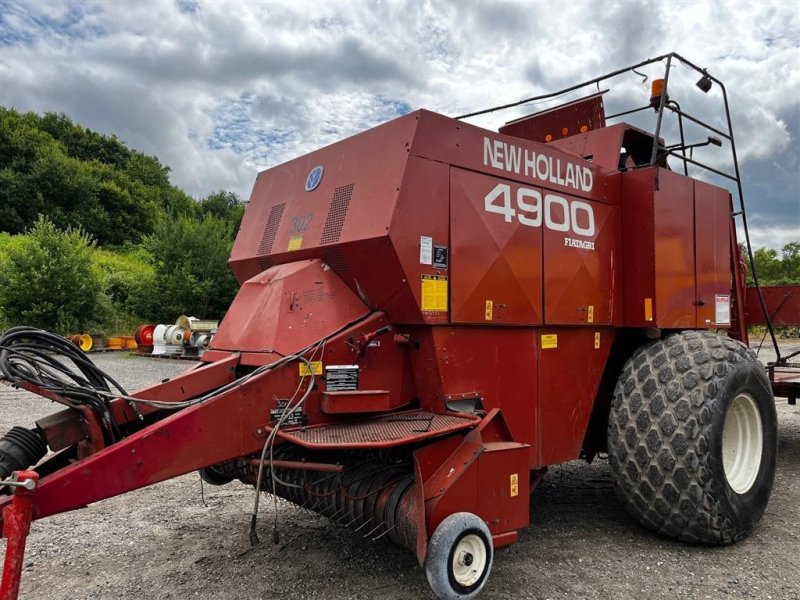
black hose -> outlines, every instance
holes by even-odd
[[[7,330],[0,338],[0,376],[14,383],[26,382],[60,395],[77,404],[88,406],[98,417],[108,442],[121,438],[121,433],[109,410],[107,394],[112,393],[112,387],[125,397],[127,393],[121,385],[95,365],[81,349],[64,338],[46,331],[29,327],[17,327]],[[70,368],[61,358],[69,359],[76,368]]]

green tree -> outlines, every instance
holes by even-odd
[[[190,217],[164,218],[157,224],[153,235],[148,238],[146,245],[153,258],[155,281],[151,300],[152,312],[158,322],[172,322],[180,313],[203,318],[220,318],[227,309],[239,286],[226,263],[232,247],[230,223],[211,215],[206,215],[201,218]]]
[[[86,233],[78,229],[59,230],[53,223],[40,216],[27,235],[17,236],[16,243],[5,245],[3,259],[0,263],[0,304],[5,322],[16,325],[26,325],[59,332],[64,334],[87,330],[95,322],[101,288],[99,277],[91,262],[95,244]]]
[[[782,247],[780,258],[777,250],[769,248],[760,248],[754,251],[754,258],[760,285],[800,284],[800,242],[789,242]],[[752,283],[752,277],[749,277],[749,283]]]
[[[144,236],[152,233],[158,215],[164,213],[175,216],[196,214],[195,202],[186,193],[169,183],[169,169],[155,158],[130,149],[116,137],[103,135],[75,124],[66,115],[50,113],[41,116],[0,107],[0,232],[21,233],[31,226],[39,214],[47,214],[58,228],[78,227],[90,234],[100,244],[120,245],[129,242],[140,242]]]
[[[800,284],[800,241],[796,241],[785,244],[782,249],[782,261],[785,278],[791,283]]]
[[[209,214],[230,223],[233,236],[238,230],[245,211],[245,206],[237,194],[233,192],[223,190],[219,190],[200,200],[197,204],[197,208],[200,215],[204,215]]]

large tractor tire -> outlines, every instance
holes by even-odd
[[[667,536],[694,543],[727,544],[741,539],[750,533],[766,508],[774,480],[777,446],[777,418],[769,380],[753,353],[739,342],[707,332],[688,331],[669,335],[639,348],[627,362],[617,383],[609,417],[608,440],[610,468],[617,490],[629,513],[645,527]]]

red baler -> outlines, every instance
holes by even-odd
[[[439,597],[470,598],[484,588],[496,548],[513,543],[530,521],[530,496],[547,466],[607,451],[617,488],[631,514],[649,528],[689,542],[728,543],[749,534],[767,504],[775,470],[776,418],[770,383],[763,368],[739,340],[746,342],[744,286],[730,192],[687,175],[693,143],[666,144],[661,138],[662,120],[671,115],[702,124],[667,97],[670,64],[683,64],[724,91],[721,82],[673,53],[586,83],[593,84],[660,61],[668,63],[663,84],[645,108],[657,116],[655,133],[622,122],[608,125],[600,93],[507,124],[496,133],[422,109],[259,174],[229,262],[242,286],[199,365],[177,377],[129,395],[90,369],[63,391],[29,365],[59,346],[41,332],[14,330],[4,336],[0,368],[7,380],[65,404],[67,409],[39,421],[33,429],[16,428],[0,442],[3,475],[33,467],[39,483],[0,498],[8,547],[3,598],[14,598],[28,522],[200,469],[205,480],[219,485],[237,479],[415,553]],[[709,128],[733,149],[735,173],[727,177],[740,183],[729,117],[727,129]]]

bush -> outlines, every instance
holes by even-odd
[[[149,253],[144,248],[134,247],[133,249],[113,251],[97,248],[92,259],[99,275],[102,290],[99,313],[103,332],[110,335],[124,334],[129,335],[140,324],[153,319],[153,291],[155,284],[155,276]]]
[[[100,277],[92,262],[94,243],[86,233],[79,229],[58,230],[52,222],[40,216],[26,235],[19,235],[5,240],[0,261],[0,311],[6,324],[27,325],[66,334],[89,329],[96,321],[101,285]]]
[[[184,314],[205,318],[221,318],[235,295],[239,286],[227,264],[232,246],[232,224],[208,214],[201,219],[189,217],[165,218],[158,223],[154,233],[145,244],[152,255],[155,274],[155,283],[151,303],[157,322],[173,322],[178,315]]]

